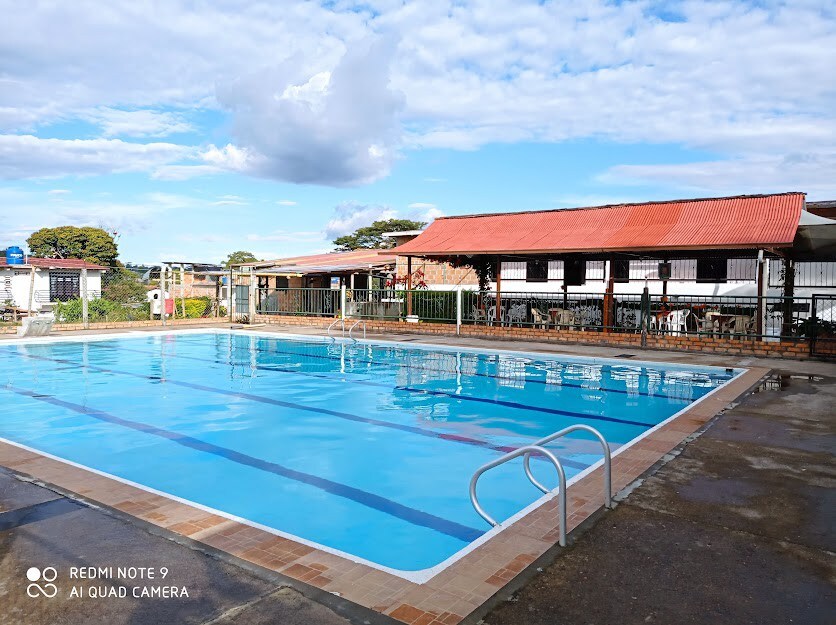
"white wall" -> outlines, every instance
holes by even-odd
[[[30,284],[32,284],[32,268],[25,266],[17,268],[3,267],[0,271],[0,302],[4,302],[8,299],[12,300],[13,305],[24,309],[28,308],[30,295]],[[33,310],[39,311],[45,308],[49,308],[49,297],[50,285],[48,269],[36,268],[33,289]],[[87,288],[89,300],[100,296],[102,287],[101,270],[88,270]]]

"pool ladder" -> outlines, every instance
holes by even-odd
[[[333,327],[338,323],[342,323],[342,335],[345,336],[345,320],[341,318],[337,318],[328,326],[327,333],[328,337],[335,340],[331,332]]]
[[[348,332],[348,337],[356,343],[358,341],[352,337],[352,332],[358,325],[362,324],[363,330],[363,339],[366,340],[366,322],[363,320],[357,320],[351,327]]]
[[[559,546],[566,546],[567,507],[566,478],[562,463],[553,453],[543,446],[574,431],[588,431],[600,441],[603,451],[604,491],[604,506],[608,509],[612,508],[611,453],[608,443],[601,433],[594,428],[584,425],[573,425],[553,433],[529,445],[521,447],[479,467],[472,476],[469,489],[471,503],[478,514],[493,527],[501,525],[480,506],[476,492],[477,483],[482,474],[515,458],[523,456],[524,471],[530,482],[546,495],[552,491],[538,481],[531,472],[530,459],[532,454],[541,454],[554,466],[558,474],[558,486]]]

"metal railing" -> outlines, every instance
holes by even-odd
[[[566,476],[561,462],[554,454],[545,448],[532,445],[528,445],[508,453],[493,461],[479,467],[473,475],[470,482],[469,489],[471,503],[478,514],[493,527],[500,525],[493,517],[489,515],[479,503],[476,490],[479,477],[487,471],[518,457],[528,454],[539,453],[546,457],[553,465],[557,471],[559,480],[558,489],[559,542],[560,546],[566,546],[566,528],[567,522],[566,505]]]
[[[358,340],[353,338],[352,333],[357,326],[362,324],[363,330],[363,339],[366,340],[366,322],[362,320],[357,320],[350,328],[348,332],[348,337],[355,342]]]
[[[531,483],[542,492],[547,494],[553,492],[535,478],[530,467],[531,454],[541,454],[552,463],[558,474],[558,484],[557,488],[559,525],[559,545],[566,546],[567,509],[566,478],[561,461],[550,451],[543,446],[576,431],[586,431],[594,435],[602,445],[603,452],[604,494],[604,506],[608,509],[612,508],[611,452],[607,441],[599,431],[589,426],[578,424],[557,431],[529,445],[521,447],[479,467],[472,476],[469,487],[470,501],[477,513],[493,527],[501,524],[486,512],[479,502],[476,489],[479,478],[487,471],[523,455],[524,473]]]
[[[288,288],[284,289],[272,288],[257,288],[256,293],[256,310],[257,314],[273,315],[328,316],[336,315],[340,309],[340,291],[336,289],[324,288]]]
[[[336,324],[341,323],[342,327],[342,331],[343,337],[345,334],[345,318],[337,318],[328,326],[327,330],[327,334],[330,339],[335,340],[332,334],[332,329]]]

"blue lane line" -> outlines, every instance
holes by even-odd
[[[76,362],[66,359],[27,354],[20,354],[28,359],[65,364],[71,364],[75,367],[109,374],[122,375],[155,382],[162,382],[191,389],[234,397],[281,407],[323,414],[366,424],[389,428],[438,439],[481,447],[502,453],[507,453],[518,449],[513,446],[492,445],[486,441],[450,433],[439,432],[422,428],[364,417],[354,414],[279,400],[259,395],[222,389],[168,378],[162,379],[158,376],[148,375]],[[584,469],[589,466],[569,459],[561,460],[564,464],[573,468]]]
[[[28,390],[8,385],[2,388],[11,392],[66,409],[109,423],[159,437],[198,451],[212,454],[233,462],[268,472],[318,488],[330,494],[350,500],[413,524],[434,530],[465,542],[471,542],[481,536],[484,532],[399,503],[384,497],[324,478],[290,468],[195,438],[140,422],[124,419],[109,413]]]
[[[236,364],[260,370],[292,374],[332,381],[339,381],[366,386],[411,393],[438,396],[443,396],[458,400],[492,404],[517,409],[571,417],[579,419],[609,422],[646,428],[655,427],[655,423],[644,422],[556,409],[529,405],[516,402],[471,396],[447,391],[425,389],[400,385],[394,386],[387,384],[343,377],[338,379],[335,375],[302,371],[280,367],[273,365],[253,365],[248,362],[232,363],[217,359],[166,353],[167,357],[214,363],[225,366],[236,366]],[[154,356],[159,354],[152,352],[99,343],[92,341],[89,345],[110,350],[137,353]]]
[[[542,380],[530,378],[525,375],[525,382],[553,387],[561,387],[576,388],[588,391],[597,391],[629,395],[637,395],[671,400],[686,401],[666,394],[618,389],[605,387],[591,388],[582,384],[564,381],[559,384],[555,384]],[[253,350],[261,353],[286,355],[336,361],[340,361],[341,357],[324,355],[302,353],[273,349],[222,346],[233,351],[246,351]],[[413,369],[426,371],[455,373],[455,371],[409,364],[379,362],[374,360],[356,359],[352,356],[352,360],[361,363],[379,367]],[[503,380],[515,379],[513,377],[477,372],[469,372],[464,375]],[[213,345],[196,339],[178,337],[178,341],[202,345]],[[323,344],[306,341],[300,341],[306,345],[321,346]],[[721,379],[720,377],[714,378],[709,375],[709,379]],[[664,377],[664,372],[659,373]],[[429,352],[435,354],[439,352]]]

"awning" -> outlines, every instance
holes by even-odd
[[[779,248],[792,246],[804,204],[804,193],[784,193],[780,194],[668,201],[583,208],[437,218],[422,234],[387,253],[422,256],[546,254],[644,251]]]

